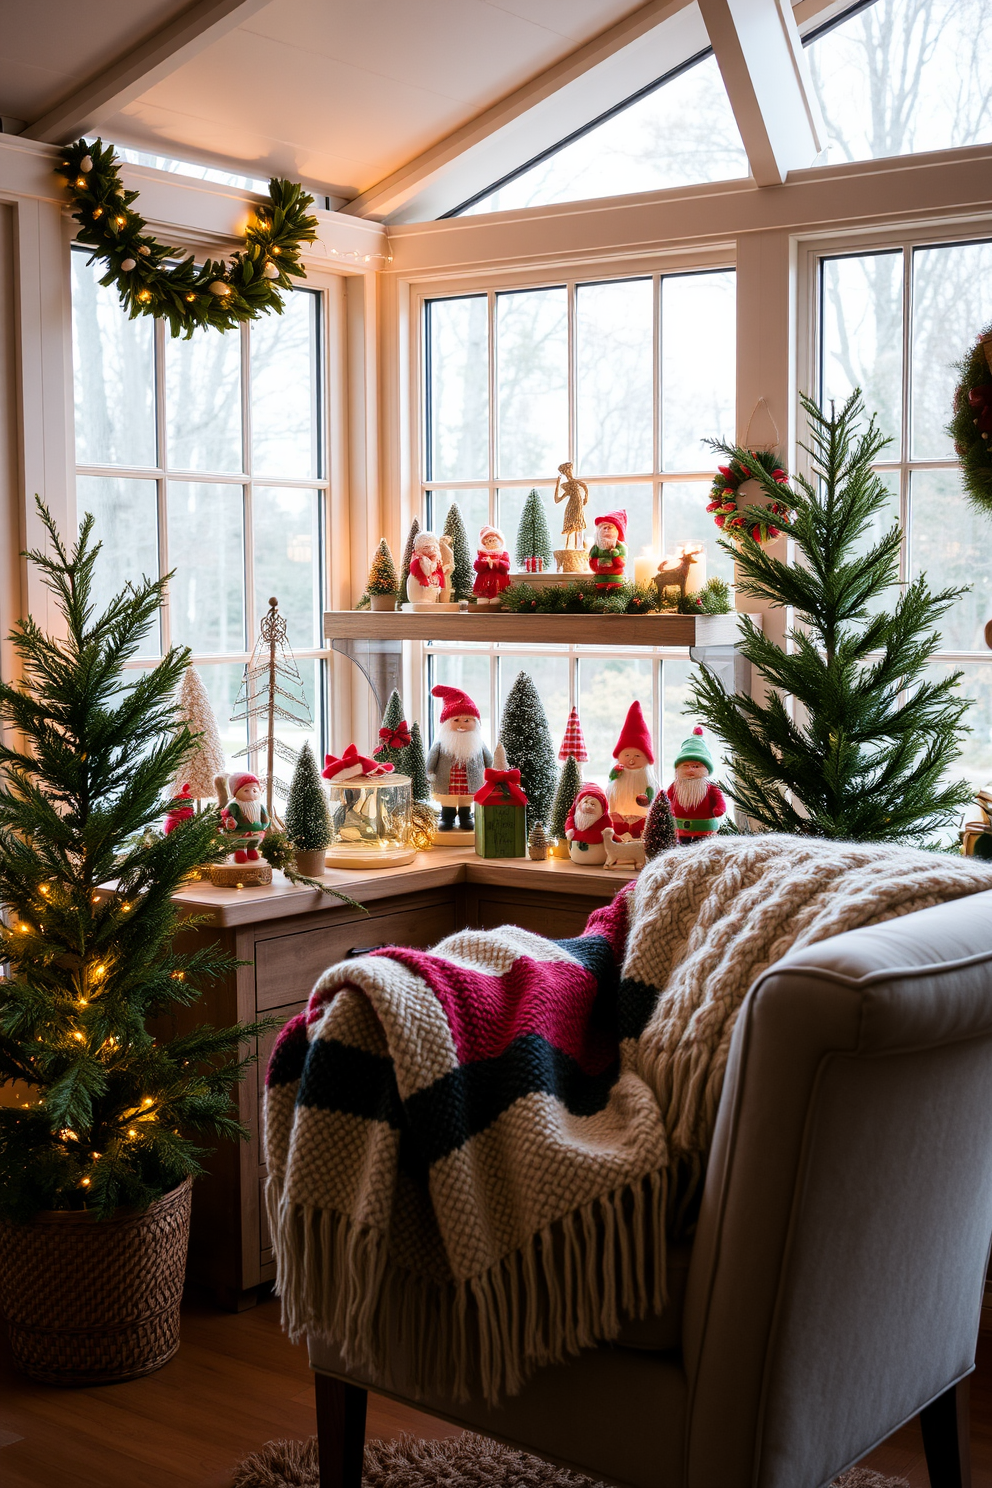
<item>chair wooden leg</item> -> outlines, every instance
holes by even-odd
[[[920,1417],[926,1458],[931,1488],[971,1488],[970,1437],[970,1378],[965,1378],[934,1401],[921,1412]]]
[[[319,1488],[361,1488],[367,1405],[367,1392],[363,1388],[344,1383],[330,1376],[317,1372],[315,1376],[319,1477]]]

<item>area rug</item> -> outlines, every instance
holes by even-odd
[[[591,1479],[468,1431],[460,1436],[435,1441],[405,1436],[393,1441],[370,1440],[366,1443],[363,1473],[363,1488],[604,1488]],[[242,1461],[234,1471],[231,1488],[318,1488],[317,1437],[304,1441],[273,1441]],[[856,1467],[839,1476],[832,1488],[910,1488],[905,1479],[886,1477],[862,1467]]]

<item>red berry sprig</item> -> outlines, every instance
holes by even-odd
[[[791,509],[785,502],[773,502],[765,509],[749,508],[746,514],[741,512],[738,500],[738,492],[741,485],[757,476],[759,471],[771,477],[777,485],[787,487],[789,476],[771,450],[748,450],[748,464],[734,456],[727,465],[720,465],[710,491],[710,500],[705,510],[713,515],[715,523],[727,536],[736,537],[748,531],[754,542],[761,544],[776,539],[789,525]]]

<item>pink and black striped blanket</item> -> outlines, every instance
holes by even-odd
[[[690,1209],[704,1172],[733,1028],[748,986],[786,950],[992,885],[989,867],[914,850],[768,837],[718,840],[658,857],[573,939],[552,941],[515,927],[450,935],[430,952],[392,947],[334,966],[319,979],[306,1012],[285,1026],[271,1059],[266,1098],[267,1200],[286,1324],[294,1338],[310,1332],[331,1338],[353,1370],[389,1388],[398,1351],[403,1354],[404,1388],[497,1398],[516,1391],[532,1369],[619,1334],[623,1319],[662,1309],[667,1222]]]

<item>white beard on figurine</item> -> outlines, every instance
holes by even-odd
[[[614,750],[616,764],[610,773],[607,793],[614,831],[618,841],[638,840],[642,835],[650,805],[658,791],[658,783],[651,767],[654,761],[650,736],[639,702],[635,702],[630,706],[620,737]]]
[[[603,841],[603,831],[612,824],[605,794],[597,785],[589,784],[581,787],[565,823],[565,836],[569,844],[569,855],[572,861],[583,866],[597,866],[606,863],[606,848]]]

